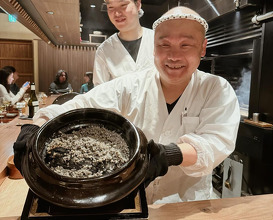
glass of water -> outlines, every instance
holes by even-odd
[[[0,124],[3,124],[3,118],[5,117],[6,111],[6,106],[2,104],[0,106]]]
[[[26,104],[27,105],[30,98],[30,94],[29,93],[25,93],[23,96],[23,98]]]

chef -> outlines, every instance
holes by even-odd
[[[142,130],[149,141],[148,150],[150,157],[149,168],[145,179],[147,200],[149,204],[154,203],[166,203],[186,201],[211,199],[213,193],[212,180],[212,170],[234,151],[240,116],[238,101],[232,87],[224,78],[197,70],[200,62],[200,58],[205,55],[207,41],[205,35],[208,28],[207,22],[194,11],[185,7],[177,7],[170,10],[152,24],[155,31],[154,49],[156,70],[147,71],[143,74],[128,74],[124,76],[100,85],[85,94],[78,96],[62,105],[53,105],[40,109],[34,117],[34,123],[40,126],[46,121],[72,109],[91,107],[111,110],[124,116]],[[37,131],[39,127],[34,125],[24,126],[18,138],[18,143],[24,137]],[[23,145],[14,145],[15,152]]]
[[[108,14],[110,20],[119,31],[111,36],[98,47],[95,56],[93,82],[95,86],[126,74],[133,73],[148,68],[153,67],[153,46],[154,34],[153,30],[141,26],[140,24],[139,17],[143,15],[143,11],[141,8],[141,0],[105,0]]]

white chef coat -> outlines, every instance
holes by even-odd
[[[35,119],[42,116],[50,118],[54,117],[66,111],[77,108],[90,107],[109,109],[121,114],[142,130],[146,136],[148,140],[152,139],[156,142],[164,144],[185,142],[191,144],[197,151],[197,163],[189,167],[175,166],[169,167],[167,174],[163,177],[159,177],[148,186],[146,190],[146,194],[148,203],[165,203],[196,200],[210,199],[212,194],[212,171],[218,165],[235,149],[235,144],[240,117],[240,112],[237,98],[233,89],[230,85],[224,78],[210,74],[197,70],[193,73],[191,80],[169,115],[160,82],[158,70],[153,70],[142,74],[132,74],[124,76],[100,85],[85,94],[79,95],[62,105],[53,105],[40,109],[35,116]]]
[[[136,61],[133,59],[118,37],[117,32],[111,36],[99,46],[96,52],[95,57],[93,75],[93,80],[94,86],[106,82],[123,75],[132,73],[140,71],[150,67],[154,66],[154,58],[153,54],[154,44],[154,32],[153,30],[142,27],[143,33]]]

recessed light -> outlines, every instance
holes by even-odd
[[[64,35],[60,35],[58,36],[62,38],[63,36]]]
[[[90,5],[91,8],[95,8],[97,6],[93,4]]]
[[[57,25],[55,25],[54,28],[59,28],[59,26]]]

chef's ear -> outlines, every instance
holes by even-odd
[[[140,8],[141,10],[141,0],[137,0],[135,3],[139,12]]]
[[[202,57],[204,57],[206,53],[207,42],[207,38],[206,40],[205,38],[202,44],[201,58]]]

